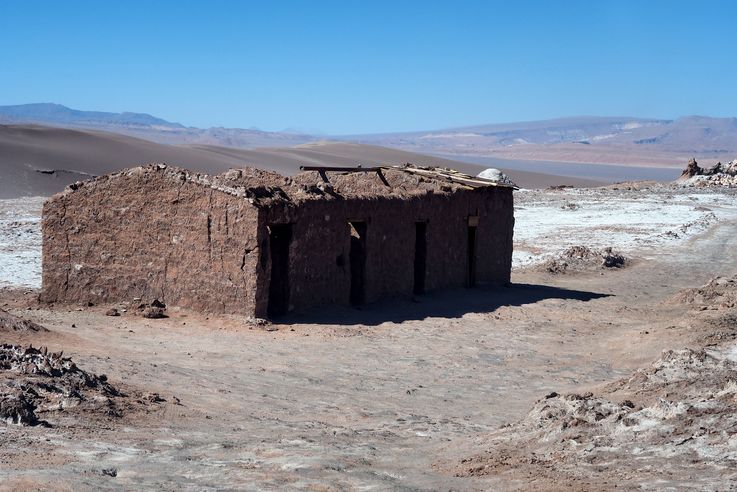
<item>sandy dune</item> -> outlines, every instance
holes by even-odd
[[[0,126],[0,198],[40,195],[45,196],[58,192],[71,182],[148,162],[165,162],[198,171],[216,173],[235,167],[252,166],[276,170],[288,174],[295,173],[301,164],[353,165],[400,164],[411,162],[415,164],[452,167],[473,174],[483,170],[481,166],[375,146],[344,143],[319,143],[287,148],[273,148],[248,150],[211,146],[176,146],[156,143],[118,134],[84,130],[74,130],[31,125]],[[520,186],[533,188],[561,184],[588,186],[599,184],[595,181],[533,173],[510,171],[510,175]]]

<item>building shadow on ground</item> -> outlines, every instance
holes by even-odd
[[[491,288],[479,287],[471,289],[450,289],[411,298],[388,298],[356,308],[354,307],[330,305],[314,308],[302,314],[290,314],[273,319],[274,324],[283,324],[364,325],[373,326],[388,322],[398,323],[411,320],[421,320],[427,318],[459,318],[468,313],[490,313],[503,306],[518,306],[534,303],[548,299],[575,300],[584,302],[611,296],[607,294],[575,290],[543,285],[516,283],[505,287]]]

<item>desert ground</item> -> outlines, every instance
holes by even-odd
[[[427,490],[673,488],[727,489],[736,486],[734,428],[737,334],[737,252],[732,244],[737,228],[737,193],[730,188],[702,189],[647,183],[588,189],[523,190],[517,193],[513,282],[509,287],[450,290],[413,298],[387,299],[360,309],[327,307],[260,325],[238,317],[210,316],[169,307],[166,319],[148,319],[138,315],[133,302],[114,306],[51,306],[38,303],[40,244],[39,217],[42,198],[0,201],[0,309],[49,329],[45,332],[21,323],[0,325],[3,346],[46,347],[50,354],[17,348],[18,357],[72,367],[59,378],[21,375],[7,363],[0,382],[39,400],[34,425],[0,424],[0,489],[194,489]],[[87,386],[64,387],[81,378]],[[114,307],[122,316],[107,316]]]

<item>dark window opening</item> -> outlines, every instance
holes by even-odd
[[[289,252],[292,233],[292,228],[291,224],[269,225],[269,249],[271,261],[271,271],[267,312],[270,317],[285,314],[289,308]]]
[[[425,293],[426,265],[427,244],[426,239],[427,222],[417,222],[415,225],[415,242],[414,265],[414,280],[413,293],[418,295]]]
[[[365,279],[366,257],[366,232],[367,228],[365,222],[349,222],[350,232],[351,236],[350,241],[350,251],[349,255],[350,269],[350,303],[354,305],[359,305],[363,303],[365,298]]]
[[[468,287],[474,287],[476,284],[476,237],[477,227],[468,225],[468,244],[467,248],[468,256],[468,281],[467,283]]]

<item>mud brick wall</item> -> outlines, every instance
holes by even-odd
[[[291,224],[287,286],[276,290],[288,292],[288,310],[300,312],[321,304],[348,304],[351,300],[351,222],[366,223],[363,302],[372,302],[383,297],[411,296],[414,284],[416,222],[426,223],[426,264],[425,291],[468,284],[468,236],[469,216],[476,220],[476,280],[478,284],[503,284],[509,282],[512,253],[513,209],[511,189],[498,187],[468,188],[413,182],[405,172],[391,171],[386,174],[392,183],[389,194],[379,181],[380,192],[362,192],[363,179],[340,177],[349,185],[358,187],[346,197],[336,193],[316,196],[302,193],[298,186],[289,188],[294,198],[285,195],[281,189],[227,188],[220,177],[197,176],[182,170],[156,165],[98,178],[52,198],[44,205],[42,301],[66,303],[104,303],[157,298],[169,304],[203,311],[268,316],[272,269],[270,224]],[[251,192],[267,197],[262,202]],[[424,187],[423,192],[409,192]]]
[[[187,181],[170,172],[136,168],[121,176],[104,177],[85,183],[78,189],[52,197],[45,205],[43,227],[43,285],[41,299],[47,302],[77,303],[82,302],[105,303],[132,300],[135,296],[147,300],[157,298],[169,304],[205,311],[252,314],[255,308],[256,276],[259,254],[257,238],[258,210],[247,200]]]
[[[489,187],[476,189],[401,198],[388,196],[384,197],[316,200],[303,202],[298,205],[276,204],[262,211],[263,225],[292,223],[292,241],[290,247],[290,308],[299,312],[319,304],[349,304],[351,277],[349,258],[350,250],[350,221],[365,221],[367,225],[366,244],[365,301],[371,302],[383,297],[412,295],[414,280],[415,222],[427,221],[426,290],[465,286],[468,281],[468,216],[478,216],[476,247],[476,279],[478,284],[507,284],[510,279],[512,255],[513,213],[512,192],[510,188]],[[268,303],[269,266],[267,257],[262,269],[264,276],[257,298],[257,312],[265,314]],[[268,232],[262,235],[263,241],[268,241]]]
[[[478,210],[479,224],[477,228],[477,282],[481,285],[485,284],[496,285],[507,285],[511,279],[511,273],[513,246],[514,215],[513,192],[511,188],[480,188],[470,192],[470,208],[474,207]]]

